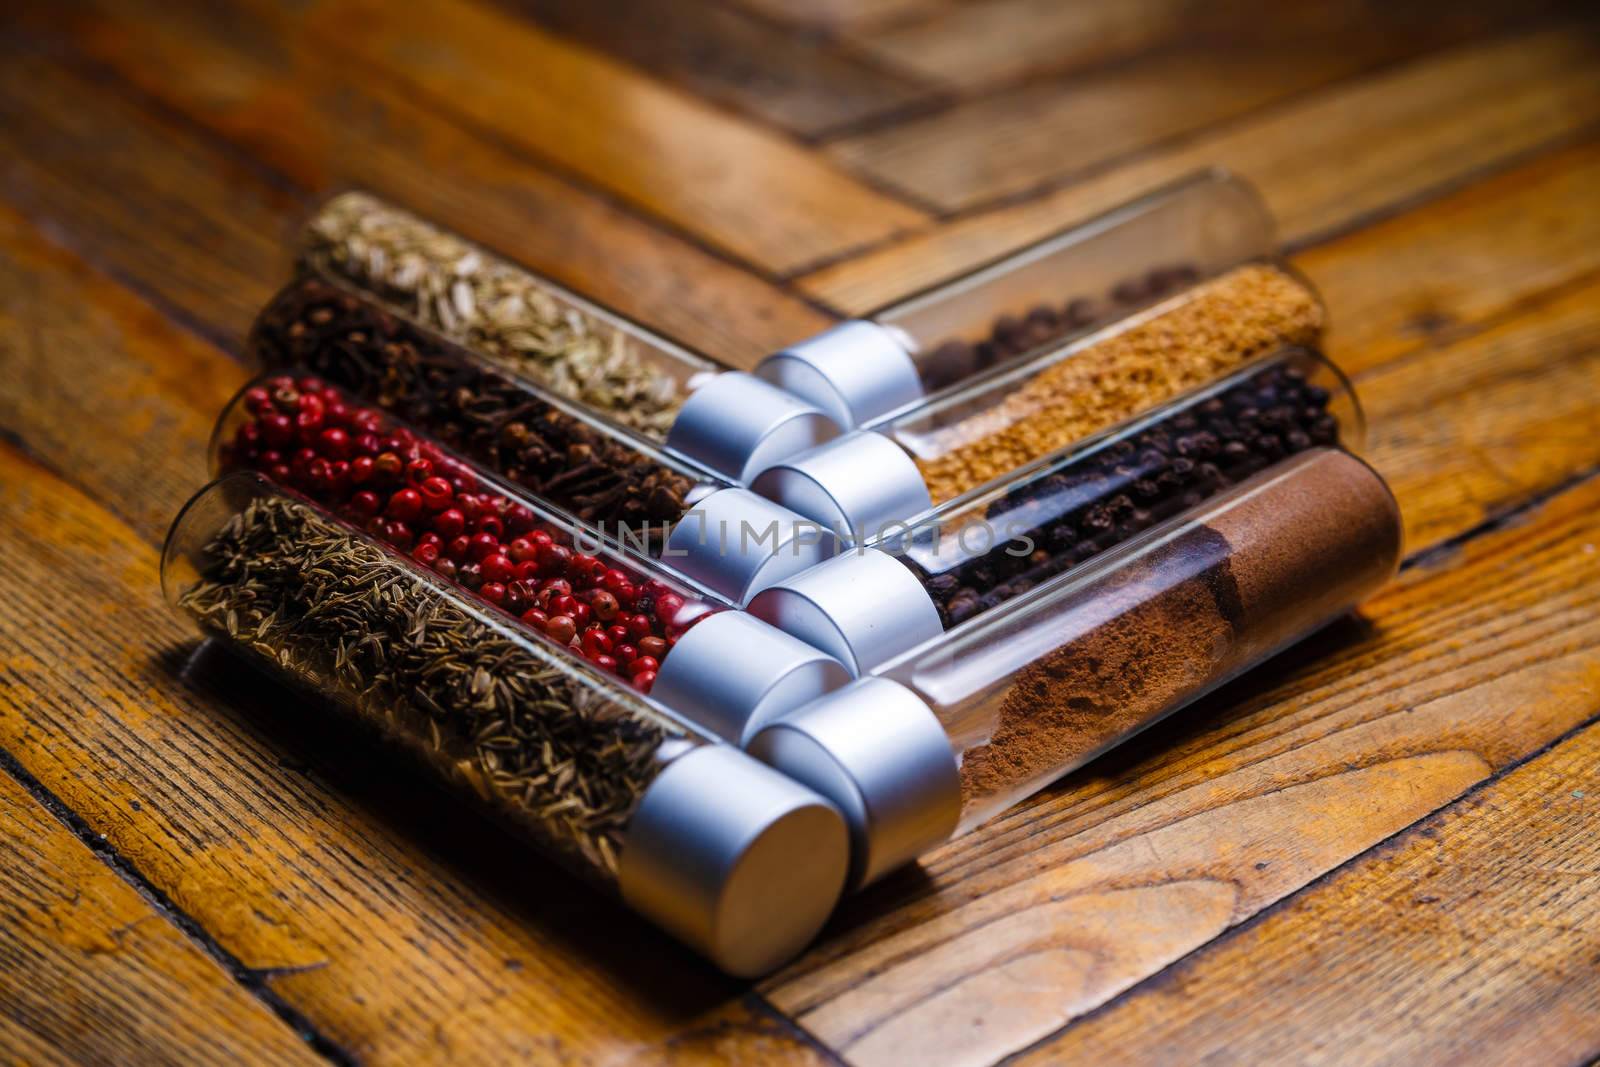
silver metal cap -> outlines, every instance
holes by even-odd
[[[848,552],[768,587],[748,602],[749,613],[833,656],[858,676],[943,632],[936,607],[927,592],[905,563],[875,548]]]
[[[766,358],[754,371],[760,377],[816,405],[847,430],[923,398],[923,384],[909,350],[909,341],[898,330],[870,321],[852,319]]]
[[[770,467],[751,483],[751,489],[805,516],[837,530],[852,543],[866,540],[920,516],[933,506],[927,485],[911,456],[884,435],[868,431],[855,431]]]
[[[740,611],[725,611],[711,615],[682,635],[662,662],[650,696],[731,743],[742,747],[768,722],[850,682],[851,676],[841,663],[800,640]]]
[[[726,487],[699,501],[675,526],[661,557],[666,565],[741,606],[766,587],[836,555],[841,547],[831,530],[749,490]]]
[[[763,729],[753,740],[748,752],[833,801],[844,814],[851,833],[851,887],[867,884],[950,838],[958,825],[961,805],[958,764],[949,738],[933,712],[911,691],[889,679],[867,678],[827,696]]]
[[[687,396],[667,436],[666,447],[742,485],[771,464],[834,438],[841,428],[822,411],[782,389],[749,374],[729,371],[713,376]]]
[[[620,860],[620,889],[625,902],[735,976],[755,978],[790,960],[815,937],[841,896],[849,861],[848,833],[837,809],[810,790],[728,745],[709,745],[694,749],[668,765],[647,790],[630,820]]]

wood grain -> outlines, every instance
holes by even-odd
[[[315,40],[323,56],[391,79],[441,111],[565,168],[684,232],[774,273],[787,273],[899,233],[922,222],[923,214],[858,182],[784,138],[738,119],[490,7],[476,3],[430,0],[399,6],[371,0],[329,0],[286,9],[274,4],[261,6],[288,40]]]
[[[1123,0],[1117,3],[1098,3],[1093,0],[991,0],[987,3],[953,5],[928,17],[855,38],[862,48],[907,71],[969,91],[1032,74],[1063,71],[1122,58],[1193,28],[1198,16],[1215,17],[1216,13],[1237,5],[1218,3],[1197,6],[1184,0]]]
[[[942,1064],[985,1063],[1036,1041],[1392,834],[1592,716],[1600,671],[1600,483],[1591,481],[1511,525],[1469,541],[1454,554],[1413,570],[1367,608],[1367,625],[1338,627],[982,829],[931,856],[917,893],[902,900],[887,886],[861,903],[849,929],[766,986],[775,1002],[856,1065],[933,1059]]]
[[[34,277],[1,316],[5,377],[30,384],[30,392],[6,403],[3,435],[83,484],[75,490],[8,448],[0,456],[0,531],[8,546],[0,581],[7,605],[0,628],[0,745],[245,966],[274,972],[270,987],[331,1041],[361,1060],[414,1062],[418,1056],[501,1063],[508,1056],[594,1060],[721,1054],[809,1062],[815,1051],[705,965],[612,902],[597,898],[477,819],[470,809],[395,772],[363,736],[343,733],[319,711],[215,655],[194,657],[186,632],[160,601],[154,538],[181,498],[185,474],[200,471],[209,416],[237,367],[24,231],[12,223],[5,233],[7,282]],[[138,533],[114,517],[108,507],[141,523]],[[164,390],[159,419],[150,417],[156,389]],[[82,324],[85,297],[98,309]]]
[[[0,428],[109,508],[147,542],[158,545],[178,508],[207,478],[206,444],[220,409],[248,377],[246,370],[71,254],[46,242],[17,215],[0,207],[0,373],[11,386],[0,391]]]
[[[10,776],[0,774],[0,1060],[31,1064],[235,1062],[309,1064],[324,1062],[305,1042],[106,865]],[[5,719],[19,714],[16,708],[0,708]]]
[[[1408,545],[1418,550],[1454,536],[1579,472],[1600,466],[1600,320],[1600,281],[1592,281],[1509,321],[1456,344],[1427,350],[1359,376],[1356,383],[1370,419],[1368,458],[1389,481],[1402,503]]]
[[[892,22],[905,22],[946,8],[958,0],[740,0],[743,6],[784,22],[806,27],[836,30],[857,29],[879,26]]]
[[[1554,291],[1580,282],[1600,268],[1600,199],[1591,194],[1600,186],[1600,142],[1591,141],[1553,152],[1441,198],[1293,257],[1293,263],[1313,280],[1329,307],[1329,328],[1325,344],[1330,355],[1351,373],[1360,373],[1421,347],[1442,344],[1512,315]]]
[[[1106,69],[986,96],[922,119],[912,119],[833,143],[830,154],[874,180],[946,211],[964,210],[1005,197],[1013,197],[1069,175],[1084,174],[1139,149],[1225,121],[1362,72],[1449,45],[1534,12],[1528,5],[1423,3],[1375,7],[1361,0],[1315,5],[1257,5],[1248,24],[1220,32],[1181,34],[1180,43]],[[1096,10],[1116,10],[1118,5],[1099,5]]]
[[[960,272],[1202,167],[1222,163],[1253,181],[1263,192],[1289,242],[1304,243],[1455,185],[1488,168],[1501,166],[1552,142],[1576,136],[1600,120],[1600,39],[1585,22],[1463,47],[1307,97],[1263,115],[1158,151],[1090,178],[1020,204],[968,216],[926,234],[806,275],[799,283],[804,290],[845,313],[859,314]]]
[[[217,403],[203,388],[196,388],[191,413],[163,436],[151,438],[153,459],[100,472],[84,453],[73,453],[76,440],[67,434],[51,435],[50,428],[61,425],[67,409],[106,413],[107,425],[117,427],[117,398],[149,388],[160,366],[169,365],[174,376],[198,382],[211,381],[219,394],[232,384],[229,368],[202,344],[175,345],[176,331],[156,331],[142,343],[124,344],[123,350],[107,349],[107,338],[141,337],[141,331],[121,324],[138,316],[133,301],[119,300],[80,269],[73,269],[68,258],[35,243],[30,247],[24,242],[12,276],[46,277],[52,270],[63,276],[51,286],[35,284],[8,314],[8,321],[27,322],[29,318],[70,319],[75,294],[84,293],[95,306],[105,309],[100,317],[115,324],[103,334],[84,332],[61,335],[64,342],[30,349],[32,364],[25,373],[38,376],[46,363],[57,384],[50,390],[39,392],[43,402],[24,411],[25,420],[6,427],[33,445],[42,458],[92,479],[88,487],[120,513],[137,513],[142,501],[149,501],[152,527],[174,507],[184,479],[176,468],[198,463],[198,447],[208,413]],[[1453,356],[1448,350],[1432,353],[1437,359],[1426,372],[1418,372],[1392,395],[1409,397],[1424,384],[1437,389],[1474,388],[1486,418],[1504,416],[1493,428],[1504,434],[1532,432],[1546,413],[1536,404],[1497,404],[1497,389],[1516,389],[1525,379],[1543,374],[1566,377],[1558,391],[1568,396],[1584,395],[1570,386],[1586,365],[1583,346],[1574,345],[1570,354],[1545,365],[1534,356],[1557,333],[1535,336],[1519,347],[1520,358],[1498,366],[1492,357],[1479,358],[1482,382],[1453,378],[1448,370]],[[1499,502],[1520,499],[1581,463],[1596,436],[1591,434],[1572,442],[1576,452],[1560,464],[1558,455],[1515,480],[1505,480]],[[1162,959],[1158,944],[1172,944],[1159,930],[1151,934],[1150,952],[1126,957],[1119,973],[1129,983],[1142,977],[1151,959]],[[1463,510],[1452,497],[1446,509],[1455,519],[1431,521],[1440,534],[1459,531],[1461,523],[1476,522],[1495,501],[1486,499],[1478,510]],[[1406,490],[1408,516],[1436,514],[1424,492],[1428,488],[1427,463],[1417,464],[1419,486]],[[1411,407],[1410,432],[1439,424],[1435,410],[1453,410],[1435,393],[1422,396],[1439,404],[1417,403]],[[119,442],[135,443],[147,429],[133,422],[97,438],[97,455],[108,447],[120,455]],[[1462,439],[1440,434],[1434,444],[1437,454],[1448,456],[1465,451]],[[1336,863],[1355,845],[1339,837],[1316,862]],[[1136,898],[1108,897],[1102,902],[1116,914],[1118,908],[1145,906]],[[122,378],[93,374],[93,366],[123,366]],[[1190,899],[1183,890],[1182,908],[1204,913],[1201,900]],[[972,1002],[952,992],[944,1003],[966,1009]],[[1086,928],[1094,911],[1077,913],[1075,925]],[[1038,817],[1048,825],[1049,812],[1013,816],[1020,821]],[[1192,928],[1171,932],[1171,937],[1195,936]],[[1379,462],[1389,466],[1395,461],[1379,451]],[[148,486],[168,485],[172,488],[152,494]],[[203,369],[209,363],[224,367],[206,374]],[[1580,315],[1583,300],[1573,299],[1572,305]],[[1402,360],[1394,365],[1393,374],[1409,364]],[[1464,422],[1453,425],[1471,428],[1482,423]],[[101,385],[108,391],[101,396],[93,392]],[[1017,924],[1026,930],[1034,927],[1020,920]],[[21,326],[17,329],[37,331],[37,326]],[[1440,483],[1442,495],[1452,482]],[[1581,189],[1581,183],[1572,183],[1565,188]],[[1534,185],[1548,194],[1551,186]],[[1390,454],[1396,459],[1406,458],[1398,452]],[[1452,795],[1441,785],[1441,795]],[[1075,909],[1088,906],[1078,900]],[[1372,254],[1382,255],[1381,245]],[[1377,402],[1369,390],[1369,402]]]
[[[0,45],[0,376],[0,761],[72,811],[70,832],[0,774],[0,1059],[138,1060],[160,1020],[173,1060],[254,1060],[309,1051],[271,1008],[359,1062],[831,1062],[879,1063],[982,1064],[1030,1046],[1038,1058],[1579,1060],[1597,1052],[1591,782],[1600,768],[1600,478],[1600,201],[1600,39],[1584,20],[1394,63],[1494,26],[1504,7],[1383,9],[1372,25],[1334,25],[1346,2],[1278,9],[1146,0],[1127,5],[953,0],[691,0],[669,21],[629,1],[479,0],[464,5],[73,0],[69,6],[6,11]],[[744,364],[829,318],[765,279],[800,272],[808,295],[859,312],[1197,167],[1222,162],[1259,182],[1332,310],[1331,352],[1358,378],[1373,422],[1370,455],[1400,491],[1415,565],[1367,609],[854,901],[809,956],[759,989],[787,1015],[545,864],[312,707],[192,644],[159,601],[155,546],[172,511],[199,478],[211,417],[243,374],[224,354],[285,271],[288,230],[317,193],[365,184],[719,357]],[[797,140],[859,123],[830,159]],[[903,200],[931,198],[959,217],[936,221]],[[1245,50],[1248,33],[1289,43],[1277,51]]]
[[[1208,947],[1151,984],[1022,1058],[1020,1063],[1283,1062],[1503,1064],[1510,1062],[1581,1063],[1600,1056],[1600,843],[1593,832],[1600,805],[1600,727],[1592,725],[1290,901],[1265,919]]]
[[[768,21],[712,0],[678,0],[667,6],[645,0],[499,0],[507,8],[532,17],[545,28],[627,62],[698,95],[804,136],[816,137],[843,126],[888,118],[894,113],[933,101],[935,93],[915,79],[900,76],[817,37],[798,35]]]
[[[237,339],[290,264],[287,242],[313,196],[356,185],[383,194],[717,358],[742,366],[827,325],[828,317],[685,240],[656,229],[598,195],[580,190],[520,155],[453,124],[387,84],[360,77],[306,48],[273,41],[269,25],[242,12],[176,0],[165,5],[76,2],[69,19],[56,12],[45,29],[109,68],[170,111],[266,165],[295,192],[268,218],[251,218],[234,164],[211,143],[120,101],[126,92],[54,69],[15,68],[14,108],[34,108],[35,85],[60,86],[81,136],[69,141],[55,123],[10,130],[16,151],[42,172],[27,204],[51,206],[57,227],[74,242],[94,243],[97,260],[153,290],[172,290],[172,275],[191,269],[224,291],[225,307],[172,291],[185,313],[215,324],[214,336]],[[159,211],[121,211],[126,202],[160,204],[160,188],[184,188],[188,210],[226,218],[238,209],[252,239],[268,247],[247,257],[230,246],[213,249],[218,258],[250,267],[248,279],[220,275],[195,260],[197,248],[169,248],[174,225]],[[140,168],[147,178],[120,183],[122,201],[90,205],[115,218],[126,239],[116,241],[83,206],[96,149],[109,150],[112,170]],[[153,247],[169,254],[148,270],[137,256]],[[118,126],[103,133],[94,126],[97,115]]]
[[[0,195],[59,239],[139,290],[176,317],[199,324],[213,338],[240,337],[290,262],[283,241],[302,202],[244,159],[231,158],[142,109],[125,91],[100,84],[49,55],[30,50],[13,35],[0,34],[0,153],[7,163],[0,171]]]

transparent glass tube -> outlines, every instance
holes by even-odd
[[[639,538],[651,554],[660,554],[672,527],[698,500],[730,484],[663,453],[645,440],[530,387],[516,375],[481,359],[334,280],[314,274],[296,279],[278,293],[257,318],[246,346],[256,365],[273,371],[303,368],[392,415],[608,536]]]
[[[176,518],[163,552],[161,576],[167,601],[206,636],[220,640],[266,672],[320,698],[386,739],[580,876],[610,891],[734,975],[757,976],[787,961],[815,936],[841,894],[849,860],[845,827],[836,809],[811,792],[608,678],[589,672],[456,585],[252,472],[236,472],[201,490]]]
[[[315,376],[268,373],[247,384],[223,410],[213,435],[209,458],[213,474],[249,469],[295,491],[458,586],[463,594],[541,634],[563,650],[648,692],[663,661],[687,629],[729,605],[713,593],[665,573],[640,552],[602,543],[593,533],[492,475],[482,473],[401,422]]]
[[[584,877],[614,883],[623,837],[634,807],[666,764],[707,740],[673,717],[616,684],[591,676],[487,604],[253,473],[241,472],[215,481],[189,502],[172,527],[162,557],[162,583],[168,602],[209,636],[219,637],[267,669],[324,695],[423,759],[433,770],[476,795]]]
[[[911,454],[935,504],[951,499],[1210,381],[1285,345],[1316,346],[1325,317],[1320,300],[1307,281],[1278,264],[1259,262],[1240,266],[1007,372],[984,377],[934,403],[876,427]]]
[[[871,545],[900,557],[926,590],[945,630],[978,617],[1264,470],[1311,448],[1337,446],[1359,451],[1365,427],[1355,394],[1344,376],[1318,353],[1290,348],[1113,430],[1093,437],[1074,450],[1001,486],[967,494],[937,508],[914,528]]]
[[[698,377],[722,369],[715,364],[527,270],[395,206],[363,192],[347,192],[325,202],[301,231],[300,258],[304,264],[375,294],[392,308],[558,395],[584,405],[607,418],[660,441]]]
[[[1260,196],[1247,182],[1217,169],[1191,176],[887,308],[867,317],[899,332],[910,352],[925,393],[930,396],[983,374],[1024,360],[1069,338],[1155,302],[1210,276],[1275,251],[1274,223]]]
[[[1316,448],[1277,464],[1082,567],[1075,576],[1023,596],[904,655],[874,672],[914,692],[938,717],[959,756],[962,830],[975,826],[1323,625],[1375,591],[1394,574],[1402,553],[1398,507],[1383,480],[1358,458],[1339,450]]]

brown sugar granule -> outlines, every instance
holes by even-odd
[[[1305,284],[1276,267],[1252,263],[1204,284],[1164,310],[1158,308],[1150,315],[1048,367],[995,406],[926,437],[917,462],[935,502],[947,500],[1091,434],[1114,425],[1286,344],[1313,345],[1320,334],[1325,314],[1317,297]]]
[[[965,752],[961,767],[964,822],[985,819],[1048,779],[1066,773],[1284,646],[1376,589],[1395,572],[1401,552],[1401,520],[1389,488],[1362,461],[1342,451],[1319,449],[1300,454],[1231,491],[1205,518],[1078,588],[1070,600],[1038,622],[1059,637],[1056,650],[1023,669],[998,700],[988,741]]]

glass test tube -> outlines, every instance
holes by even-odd
[[[765,728],[749,751],[832,797],[852,824],[854,880],[867,882],[947,838],[977,825],[1308,634],[1370,595],[1393,575],[1401,557],[1401,521],[1395,501],[1382,479],[1359,459],[1341,450],[1314,448],[1275,465],[1096,559],[1064,580],[1036,590],[902,654],[856,682]]]
[[[846,428],[877,425],[909,409],[939,399],[954,388],[1020,362],[1240,264],[1273,254],[1275,243],[1273,219],[1258,193],[1247,182],[1218,169],[1199,172],[855,321],[848,322],[769,357],[755,373],[811,401]]]
[[[394,743],[582,877],[618,893],[625,902],[736,975],[760,974],[789,958],[814,936],[838,898],[846,871],[846,835],[839,815],[826,801],[606,677],[578,670],[573,662],[450,582],[252,472],[238,472],[211,483],[175,519],[163,553],[161,581],[173,609],[271,674],[311,691]]]
[[[1036,465],[1003,484],[960,496],[877,538],[762,591],[748,607],[755,614],[833,654],[859,674],[933,636],[993,610],[1290,456],[1318,447],[1360,449],[1365,431],[1359,405],[1347,379],[1331,364],[1311,350],[1289,348],[1089,440],[1053,460]]]
[[[728,370],[479,246],[367,193],[349,191],[325,202],[302,230],[300,256],[302,268],[369,293],[394,312],[438,332],[513,375],[586,408],[592,415],[631,429],[710,470],[742,484],[768,461],[831,439],[839,429],[821,410],[752,375]]]
[[[629,684],[738,743],[760,722],[845,682],[843,666],[799,640],[737,611],[713,593],[666,573],[646,556],[623,545],[608,546],[576,523],[492,475],[481,473],[428,438],[316,376],[268,373],[242,388],[220,415],[210,449],[211,471],[252,470],[305,497],[459,587],[462,593],[541,635],[563,652]],[[741,651],[741,685],[731,686],[716,666],[732,647]]]
[[[988,379],[872,431],[856,431],[771,466],[751,483],[753,490],[837,532],[845,540],[858,544],[920,517],[937,505],[1003,481],[1063,450],[1290,345],[1313,346],[1320,334],[1324,310],[1310,285],[1278,264],[1252,263],[1237,268],[1006,373]]]

